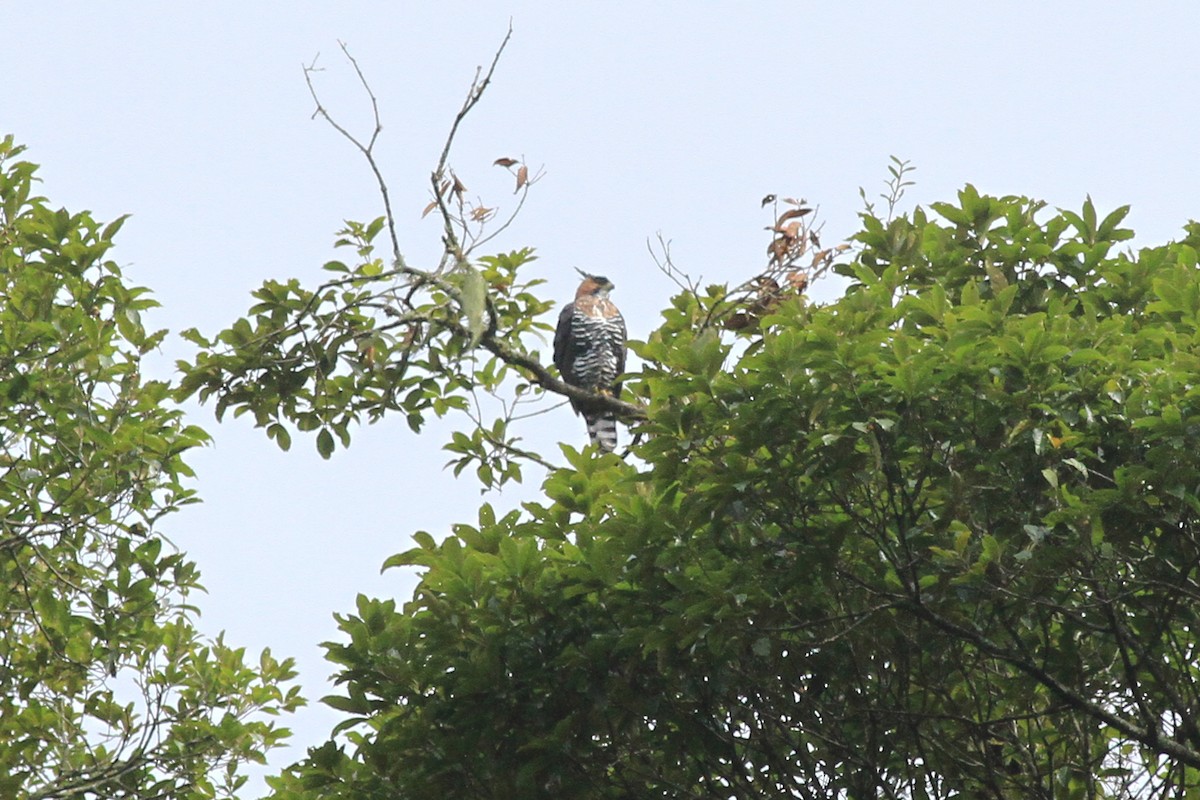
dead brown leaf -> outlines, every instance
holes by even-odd
[[[429,203],[424,209],[421,215],[422,219],[426,217],[433,209],[437,207],[439,201],[435,200]]]
[[[799,208],[794,208],[783,213],[777,220],[777,225],[781,225],[786,221],[799,218],[811,213],[812,209],[810,208],[801,207]]]
[[[771,261],[775,263],[781,263],[785,260],[789,248],[788,241],[784,238],[776,238],[769,245],[767,251],[771,257]]]
[[[793,272],[788,275],[787,279],[792,290],[797,293],[803,293],[807,287],[809,282],[809,277],[807,273],[801,272]]]
[[[526,165],[522,165],[517,171],[516,186],[514,193],[520,191],[528,182],[528,169]]]

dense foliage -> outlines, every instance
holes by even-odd
[[[103,226],[88,214],[53,209],[33,192],[36,170],[9,137],[0,141],[0,469],[0,792],[4,798],[224,798],[244,782],[242,765],[257,760],[287,733],[258,715],[296,707],[300,700],[283,685],[293,674],[290,662],[279,662],[264,652],[257,663],[247,664],[242,651],[198,635],[188,594],[198,588],[196,566],[164,541],[158,529],[164,516],[195,499],[182,482],[191,474],[182,455],[208,438],[201,429],[185,425],[169,400],[170,386],[140,377],[139,361],[165,334],[144,329],[140,314],[155,304],[144,288],[127,286],[116,263],[105,258],[123,218]]]
[[[498,518],[490,506],[440,540],[423,532],[387,566],[420,568],[422,580],[411,602],[361,597],[356,611],[341,618],[345,642],[328,645],[343,692],[326,701],[350,715],[329,742],[275,781],[276,798],[959,797],[1157,797],[1200,791],[1200,694],[1195,627],[1200,588],[1200,387],[1200,225],[1172,244],[1122,253],[1124,208],[1100,218],[1089,200],[1080,213],[1050,210],[1026,198],[981,196],[968,186],[957,200],[887,220],[867,212],[853,257],[836,268],[852,281],[840,301],[814,306],[797,297],[771,307],[756,325],[730,333],[713,313],[724,291],[682,292],[638,352],[646,364],[628,383],[647,404],[633,460],[562,448],[566,463],[545,479],[545,499]],[[494,326],[534,325],[499,315]]]

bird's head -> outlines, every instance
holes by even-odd
[[[576,271],[584,278],[577,292],[577,297],[589,295],[606,298],[609,292],[615,288],[613,283],[606,277],[594,275],[584,272],[576,267]]]

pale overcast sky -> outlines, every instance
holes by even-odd
[[[248,292],[268,277],[318,281],[342,219],[371,219],[381,208],[365,163],[312,112],[300,65],[320,53],[318,85],[338,120],[361,133],[369,130],[369,109],[336,42],[346,41],[377,92],[385,127],[379,148],[409,261],[428,264],[440,248],[436,215],[421,221],[430,171],[477,66],[488,63],[512,19],[513,37],[488,94],[462,131],[452,163],[471,191],[490,203],[512,204],[511,177],[491,163],[500,156],[522,156],[546,172],[517,223],[496,243],[497,249],[538,248],[537,272],[557,299],[571,296],[576,266],[610,276],[633,337],[645,337],[672,291],[647,254],[646,239],[662,231],[680,267],[714,280],[742,281],[763,264],[766,218],[757,201],[767,193],[802,196],[821,206],[827,243],[854,233],[861,185],[874,195],[882,189],[890,154],[916,165],[909,204],[948,200],[967,181],[988,193],[1029,195],[1073,209],[1090,193],[1102,212],[1129,202],[1140,244],[1166,242],[1200,211],[1200,50],[1200,5],[1183,2],[956,2],[562,3],[304,2],[104,3],[0,1],[0,134],[12,132],[42,169],[43,192],[55,205],[92,210],[102,220],[132,212],[114,251],[132,281],[152,288],[164,306],[153,319],[159,326],[215,332],[249,309]],[[204,502],[171,519],[167,533],[198,562],[210,594],[199,599],[205,628],[253,651],[265,646],[298,658],[309,706],[292,719],[293,747],[272,755],[273,772],[324,739],[338,716],[314,701],[329,692],[320,642],[336,637],[332,613],[352,610],[356,593],[407,598],[414,577],[378,567],[418,529],[442,535],[454,521],[473,521],[479,489],[446,473],[437,430],[416,439],[400,419],[358,431],[352,448],[323,463],[301,436],[287,455],[243,421],[217,424],[208,409],[192,409],[192,420],[212,432],[215,444],[192,457]],[[556,439],[582,444],[583,425],[564,408],[539,419],[530,440],[547,450]],[[153,362],[161,376],[189,348],[175,338]],[[528,486],[492,499],[506,507],[537,491],[537,474]]]

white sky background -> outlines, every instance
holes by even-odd
[[[488,64],[511,19],[515,31],[491,89],[461,131],[451,163],[471,192],[489,205],[513,206],[512,178],[492,160],[512,155],[546,171],[517,223],[495,243],[496,251],[535,246],[541,259],[530,268],[561,301],[573,294],[576,266],[611,277],[632,336],[644,339],[674,289],[647,255],[646,240],[662,230],[681,269],[714,281],[742,281],[763,266],[769,218],[758,202],[766,193],[800,196],[820,205],[827,245],[855,232],[861,185],[873,197],[883,190],[889,154],[912,160],[917,168],[905,205],[951,199],[966,181],[991,194],[1025,194],[1076,210],[1089,192],[1102,213],[1129,202],[1140,244],[1164,243],[1200,212],[1200,58],[1195,43],[1200,5],[1181,3],[870,3],[862,2],[658,3],[208,2],[200,4],[0,1],[0,129],[28,146],[51,203],[109,218],[132,212],[113,252],[132,282],[151,287],[163,305],[151,321],[157,326],[214,333],[248,311],[250,291],[268,277],[318,282],[342,219],[368,220],[382,211],[362,157],[312,114],[301,68],[320,51],[318,86],[330,111],[349,128],[367,135],[371,110],[336,42],[346,41],[376,91],[385,127],[378,149],[409,262],[431,263],[440,248],[437,215],[421,220],[431,168],[478,65]],[[436,429],[417,439],[400,418],[357,431],[352,448],[323,463],[306,435],[285,455],[244,420],[215,423],[210,410],[191,407],[191,419],[214,434],[215,445],[191,456],[204,502],[175,516],[166,532],[198,562],[210,594],[198,598],[205,629],[253,652],[263,647],[298,658],[309,706],[291,720],[293,746],[272,756],[274,773],[323,740],[339,716],[315,701],[329,691],[320,643],[336,637],[332,613],[352,611],[357,592],[407,599],[414,576],[378,568],[387,555],[406,549],[415,529],[442,535],[454,521],[472,522],[480,496],[472,479],[453,480]],[[552,454],[555,440],[583,444],[584,425],[565,408],[535,419],[529,441]],[[173,337],[154,364],[161,376],[191,347]],[[505,508],[536,492],[540,476],[532,469],[528,486],[491,499]]]

